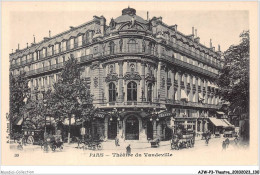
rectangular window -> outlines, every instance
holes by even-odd
[[[75,37],[74,40],[74,48],[77,48],[78,46],[78,37]]]
[[[81,34],[78,38],[78,46],[82,46],[82,36]]]

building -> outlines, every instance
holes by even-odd
[[[34,42],[25,49],[18,49],[10,55],[10,73],[17,75],[24,71],[29,80],[32,95],[39,91],[45,91],[52,88],[52,84],[57,80],[64,63],[71,56],[77,58],[82,68],[81,76],[90,84],[91,92],[94,96],[94,105],[104,111],[93,124],[95,133],[103,136],[107,139],[114,139],[117,135],[119,139],[131,140],[145,140],[157,137],[161,139],[169,139],[176,124],[182,124],[187,128],[195,129],[198,133],[208,130],[209,116],[214,116],[220,107],[220,98],[218,94],[219,89],[214,81],[221,67],[220,59],[221,55],[220,48],[216,52],[210,41],[210,49],[202,44],[193,27],[191,35],[185,35],[177,30],[177,25],[170,26],[162,22],[162,17],[154,17],[146,20],[136,14],[136,10],[128,7],[122,10],[122,15],[107,23],[105,17],[94,16],[93,20],[76,27],[72,27],[68,30],[53,37],[49,36],[39,43]],[[119,115],[110,115],[115,113]]]

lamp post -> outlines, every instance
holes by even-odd
[[[47,111],[46,113],[47,109],[47,100],[44,99],[43,101],[44,107],[44,112],[45,110],[44,117],[44,123],[45,121],[44,126],[44,135],[45,137],[47,133],[46,128],[46,119]]]
[[[157,138],[157,124],[155,124],[159,121],[158,114],[156,111],[156,108],[154,108],[152,114],[152,115],[150,119],[151,123],[152,121],[153,129],[153,138],[154,140],[156,136]]]

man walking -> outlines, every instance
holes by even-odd
[[[119,144],[119,140],[117,136],[115,138],[115,145],[117,146],[121,146]]]

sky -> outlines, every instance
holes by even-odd
[[[32,43],[34,34],[36,38],[36,42],[43,40],[43,37],[48,37],[50,29],[52,36],[69,29],[70,26],[77,26],[92,20],[94,15],[99,16],[103,15],[107,20],[107,25],[109,24],[111,17],[115,18],[121,15],[122,9],[129,6],[136,9],[137,15],[147,19],[147,11],[149,11],[149,16],[150,20],[154,16],[158,17],[161,16],[164,23],[171,25],[177,24],[179,31],[186,35],[192,34],[192,27],[197,28],[197,33],[200,38],[201,43],[209,47],[209,42],[211,38],[213,45],[217,49],[219,44],[224,52],[230,45],[239,43],[239,34],[244,30],[249,30],[249,15],[248,11],[236,10],[208,10],[206,9],[200,10],[189,8],[184,8],[178,9],[175,5],[160,8],[155,2],[152,5],[142,6],[137,3],[131,2],[127,3],[121,3],[117,5],[109,3],[92,4],[90,8],[87,3],[82,3],[79,8],[70,7],[64,3],[55,10],[55,6],[51,6],[49,2],[49,9],[44,6],[40,8],[39,4],[32,7],[31,10],[21,10],[11,11],[9,20],[10,38],[9,43],[10,49],[17,49],[19,42],[20,46],[20,49],[26,47],[26,43]]]

